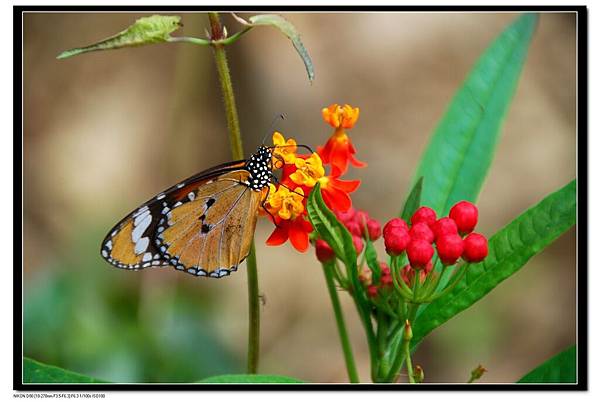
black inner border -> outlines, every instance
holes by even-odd
[[[475,390],[588,390],[588,201],[588,16],[587,6],[367,6],[220,6],[212,7],[200,6],[13,6],[13,44],[14,166],[14,216],[23,216],[21,183],[23,179],[22,150],[23,143],[22,128],[22,43],[22,13],[27,12],[125,12],[171,12],[193,11],[284,12],[573,12],[577,13],[577,102],[577,177],[578,207],[577,211],[578,323],[577,354],[578,360],[578,382],[574,384],[486,384],[482,383],[464,384],[420,384],[414,387],[407,384],[258,384],[121,384],[101,383],[79,384],[34,384],[22,382],[23,365],[22,344],[22,310],[23,304],[22,283],[22,219],[14,219],[14,239],[21,239],[21,242],[14,241],[13,316],[13,389],[20,391],[90,391],[163,390],[167,391],[182,390],[395,390]]]

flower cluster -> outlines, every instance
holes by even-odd
[[[280,245],[289,240],[296,250],[303,252],[307,250],[309,245],[309,235],[313,229],[307,218],[306,201],[310,192],[316,183],[320,183],[324,201],[331,210],[338,212],[348,211],[353,206],[349,194],[356,190],[360,184],[360,180],[341,180],[340,178],[346,171],[349,162],[357,166],[365,165],[354,158],[355,150],[348,136],[344,130],[352,128],[358,119],[359,109],[346,105],[342,107],[335,104],[322,110],[323,118],[336,129],[324,147],[318,147],[317,152],[307,155],[298,153],[299,147],[295,140],[291,138],[286,139],[279,131],[273,134],[274,149],[273,154],[273,167],[282,171],[278,184],[271,184],[265,199],[265,207],[276,227],[267,241],[267,245]],[[326,174],[326,167],[330,167],[330,173]]]

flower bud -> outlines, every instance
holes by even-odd
[[[347,222],[354,220],[354,219],[356,212],[354,208],[350,207],[347,211],[344,211],[334,210],[335,214],[339,221],[340,221],[345,224]]]
[[[315,243],[315,249],[317,258],[320,262],[325,263],[330,261],[335,258],[335,254],[333,250],[326,241],[321,239],[317,239]]]
[[[358,236],[359,238],[362,234],[362,230],[361,227],[356,221],[352,220],[352,221],[345,222],[344,224],[349,231],[353,236]]]
[[[406,249],[411,239],[409,234],[407,230],[401,227],[394,227],[389,229],[386,235],[384,235],[384,240],[386,251],[390,256],[396,256],[402,254]]]
[[[382,231],[380,223],[377,220],[373,219],[369,219],[367,222],[365,233],[365,237],[368,237],[372,241],[374,241],[381,237]]]
[[[436,243],[438,255],[440,259],[444,265],[451,265],[455,264],[457,260],[461,257],[464,249],[463,240],[458,234],[446,234],[437,239]]]
[[[424,371],[420,365],[415,365],[414,370],[414,378],[416,383],[421,383],[424,381],[425,375],[424,376]]]
[[[415,212],[411,218],[411,224],[414,225],[421,222],[426,224],[431,227],[436,221],[436,214],[434,210],[425,206],[421,206],[423,207],[418,208]]]
[[[362,238],[358,236],[354,235],[353,236],[353,242],[357,255],[361,253],[362,251],[364,246]]]
[[[467,261],[472,263],[476,263],[482,261],[488,254],[488,244],[487,240],[483,235],[476,233],[470,233],[464,240],[464,250],[462,255],[463,259]]]
[[[369,268],[365,267],[364,267],[359,271],[359,275],[358,277],[360,282],[366,285],[371,285],[372,283],[372,272]]]
[[[386,287],[391,287],[393,284],[393,280],[391,274],[386,274],[388,275],[382,275],[380,279],[381,286],[385,288]]]
[[[416,270],[424,268],[430,261],[434,253],[434,250],[432,246],[428,241],[418,238],[416,239],[411,239],[411,240],[406,250],[411,266]]]
[[[367,293],[368,297],[373,298],[377,297],[378,293],[378,287],[375,285],[369,285],[367,288]]]
[[[391,275],[391,271],[388,265],[384,262],[379,262],[381,273],[382,276],[387,275]]]
[[[467,201],[460,201],[451,208],[449,215],[449,217],[455,221],[459,232],[464,235],[465,234],[472,232],[476,225],[478,220],[478,211],[477,207],[473,204]]]
[[[354,217],[354,220],[358,223],[361,228],[361,229],[366,225],[370,218],[367,212],[362,210],[358,210],[360,211],[357,211]]]
[[[434,234],[430,228],[427,224],[423,222],[415,223],[411,228],[409,232],[411,239],[421,239],[425,240],[430,243],[433,243],[434,239]]]
[[[435,240],[446,234],[458,234],[458,229],[456,224],[454,220],[448,217],[443,217],[436,221],[432,228],[434,234]]]
[[[403,219],[399,218],[394,218],[392,219],[386,223],[383,229],[383,236],[385,237],[387,232],[388,232],[393,229],[391,228],[399,227],[405,229],[407,232],[409,229],[407,224]]]
[[[409,341],[412,339],[413,335],[413,334],[410,322],[407,318],[405,321],[404,334],[404,339],[405,341]]]

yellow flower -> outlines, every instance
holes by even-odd
[[[317,153],[313,153],[308,159],[296,158],[295,163],[297,170],[288,177],[297,185],[303,185],[309,187],[314,187],[317,181],[324,176],[325,172],[322,161]]]
[[[304,193],[302,189],[298,188],[292,191],[285,187],[280,185],[278,189],[272,184],[270,184],[270,188],[271,194],[269,198],[270,211],[272,214],[276,214],[281,218],[285,220],[292,220],[302,214],[304,210],[303,201],[304,197]]]
[[[283,160],[287,164],[294,164],[296,157],[297,144],[294,139],[290,138],[286,141],[282,134],[277,131],[273,133],[273,143],[275,146],[273,153],[274,158],[279,160]],[[279,168],[282,167],[276,165],[275,159],[273,165]]]
[[[337,104],[333,104],[328,107],[322,109],[322,115],[324,120],[333,127],[337,129],[339,128],[348,129],[352,128],[358,119],[359,115],[359,108],[354,108],[346,103],[343,107]]]

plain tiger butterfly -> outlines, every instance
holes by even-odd
[[[160,193],[125,217],[111,230],[102,243],[101,254],[104,259],[116,267],[133,270],[170,265],[177,269],[197,276],[222,277],[236,271],[239,264],[247,257],[251,246],[264,188],[268,188],[273,178],[271,149],[261,145],[249,159],[231,162],[214,167],[195,175]]]

